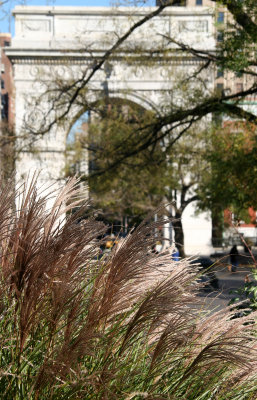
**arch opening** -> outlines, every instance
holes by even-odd
[[[80,115],[72,127],[67,138],[67,155],[69,159],[68,172],[82,174],[89,185],[89,194],[95,208],[102,211],[104,219],[119,226],[123,225],[127,226],[141,221],[144,215],[160,203],[160,198],[153,202],[154,193],[148,195],[144,180],[148,180],[151,173],[151,167],[144,175],[139,177],[143,170],[140,165],[147,165],[148,160],[151,156],[148,150],[143,156],[141,154],[126,158],[127,154],[134,149],[140,135],[144,133],[144,125],[150,122],[155,113],[128,99],[112,98],[106,97],[91,104],[90,109]],[[83,156],[83,165],[80,163]],[[108,174],[104,174],[107,170]]]
[[[128,126],[138,125],[141,120],[141,126],[146,118],[152,116],[154,112],[143,107],[139,104],[127,98],[113,97],[108,96],[95,101],[80,110],[71,121],[68,127],[66,139],[66,174],[71,167],[70,173],[77,173],[87,175],[92,172],[92,168],[95,163],[96,156],[94,156],[94,162],[92,162],[92,156],[99,145],[104,139],[106,145],[112,141],[112,136],[118,128],[120,132],[120,141],[125,138],[122,135]],[[109,136],[104,131],[108,127]]]

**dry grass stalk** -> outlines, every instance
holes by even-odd
[[[209,399],[214,389],[217,399],[227,398],[256,379],[256,331],[252,319],[255,315],[232,321],[229,309],[203,318],[193,306],[198,301],[197,294],[196,273],[187,260],[176,262],[172,260],[168,252],[159,255],[152,253],[151,249],[156,239],[152,234],[155,225],[146,221],[124,239],[108,257],[97,258],[100,242],[97,238],[105,233],[106,227],[92,218],[80,221],[87,210],[87,203],[82,203],[77,212],[66,217],[66,213],[81,202],[78,182],[74,177],[59,193],[37,194],[36,177],[22,188],[17,211],[12,209],[13,195],[4,187],[0,194],[0,224],[1,284],[0,289],[2,317],[0,321],[2,351],[1,355],[0,388],[6,399],[27,398],[31,399],[84,398],[101,399],[144,398],[151,399],[164,398]],[[53,206],[48,209],[50,198]],[[204,390],[208,394],[201,398]]]

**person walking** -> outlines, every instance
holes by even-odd
[[[180,259],[180,254],[178,249],[175,245],[172,253],[172,259],[175,261],[179,261]]]
[[[230,258],[231,268],[231,272],[236,272],[236,271],[238,264],[238,256],[239,254],[237,249],[237,245],[235,245],[231,248],[230,253]]]

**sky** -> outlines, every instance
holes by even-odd
[[[0,6],[0,32],[11,32],[14,36],[14,20],[11,16],[11,10],[17,5],[40,6],[44,6],[48,5],[53,6],[114,6],[119,4],[123,6],[128,5],[134,5],[139,2],[136,0],[73,0],[13,0],[7,0],[5,4]],[[140,0],[140,6],[145,5],[149,6],[155,4],[155,0]]]

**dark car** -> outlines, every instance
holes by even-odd
[[[204,289],[207,290],[219,289],[219,284],[218,279],[215,274],[213,270],[213,266],[214,262],[210,257],[205,256],[201,256],[191,261],[191,264],[200,267],[200,274],[202,270],[202,273],[199,278],[200,280],[201,281],[205,283],[205,285]]]

